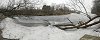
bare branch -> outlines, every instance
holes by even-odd
[[[68,18],[67,18],[70,22],[70,24],[71,22],[73,26],[74,25],[72,21]]]
[[[83,7],[85,11],[88,18],[91,20],[91,18],[87,13],[88,13],[83,3],[79,0],[78,0],[79,2]]]
[[[80,6],[72,0],[70,1],[74,4],[72,5],[75,5],[82,11]]]

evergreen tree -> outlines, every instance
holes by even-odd
[[[100,0],[95,0],[94,3],[91,13],[92,12],[93,14],[100,15]]]

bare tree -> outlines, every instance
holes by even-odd
[[[16,9],[17,8],[18,9],[22,7],[26,9],[30,8],[28,7],[34,8],[36,6],[34,5],[38,5],[43,2],[40,0],[31,0],[33,1],[27,0],[20,0],[16,3],[15,4],[15,0],[9,0],[8,5],[7,4],[8,8]],[[13,6],[16,5],[16,7]]]
[[[15,4],[15,0],[9,0],[7,7],[7,9],[12,9],[13,8]]]
[[[100,23],[100,19],[99,19],[99,21],[97,21],[90,24],[89,24],[91,21],[95,20],[96,18],[100,18],[100,15],[98,15],[92,18],[87,14],[88,13],[84,5],[83,2],[82,2],[83,0],[74,0],[72,2],[74,1],[75,2],[75,1],[82,5],[81,5],[84,9],[85,10],[85,13],[90,20],[89,20],[85,22],[81,22],[80,20],[78,25],[74,25],[73,22],[71,22],[72,21],[67,18],[72,24],[69,25],[69,24],[66,24],[66,25],[52,25],[58,27],[59,29],[66,30],[66,29],[73,29],[73,28],[78,28],[79,29],[79,28],[87,28]],[[97,13],[97,12],[100,13],[100,12],[98,12],[100,9],[98,9],[100,7],[99,5],[100,5],[99,1],[100,2],[99,0],[98,1],[96,0],[97,2],[96,2],[97,4],[94,4],[95,7],[93,7],[95,10],[91,10],[96,12],[93,12],[94,14]],[[72,27],[65,27],[65,28],[61,28],[60,26],[72,26]],[[77,3],[74,3],[77,6],[79,5]],[[78,11],[80,11],[79,9]],[[77,10],[74,8],[74,9]],[[98,2],[98,3],[97,2]],[[84,13],[84,12],[83,12]],[[100,28],[100,27],[99,28]]]
[[[78,11],[79,14],[79,12],[82,13],[86,14],[89,19],[91,19],[91,18],[88,14],[86,7],[85,7],[83,2],[85,1],[83,0],[70,0],[72,5],[73,5],[75,10],[73,11]],[[84,11],[86,12],[83,12],[82,8],[84,8]],[[77,7],[78,7],[78,8],[77,9]],[[80,10],[77,10],[78,9]]]

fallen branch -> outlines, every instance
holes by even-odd
[[[52,25],[57,27],[60,26],[75,26],[72,24],[55,24],[57,25]]]
[[[100,21],[99,21],[92,23],[93,24],[86,25],[82,27],[78,27],[81,28],[85,28],[95,25],[100,23]],[[65,28],[59,28],[63,30],[69,29],[78,28],[76,27],[67,27]]]
[[[86,28],[100,23],[100,20],[91,24],[87,24],[90,22],[99,17],[100,17],[100,16],[95,16],[97,17],[94,17],[90,20],[84,23],[77,26],[73,25],[74,24],[66,25],[68,24],[64,25],[52,25],[55,26],[62,30],[70,29],[77,28],[77,29],[82,28]],[[72,26],[74,27],[70,27],[62,28],[59,26]],[[84,26],[83,27],[83,25],[84,25]]]
[[[93,20],[99,17],[100,17],[100,16],[96,16],[94,17],[90,20],[80,25],[77,26],[80,26],[85,25],[92,21]]]
[[[95,25],[100,23],[100,19],[99,21],[93,23],[82,27],[80,28],[87,28],[87,27]]]

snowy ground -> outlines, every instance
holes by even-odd
[[[69,29],[65,31],[59,29],[50,25],[48,26],[41,25],[37,26],[30,27],[21,25],[22,24],[15,23],[17,22],[13,19],[9,18],[5,18],[1,23],[0,27],[4,30],[1,30],[4,32],[2,34],[4,38],[14,39],[27,40],[79,40],[82,36],[86,34],[96,36],[100,36],[100,33],[98,32],[93,31],[97,28],[95,26],[85,29],[70,29],[69,31]],[[66,17],[67,17],[73,21],[77,22],[75,21],[80,20],[82,19],[82,21],[85,16],[80,15],[79,17],[78,14],[69,14],[71,15],[73,16],[61,16],[59,17],[58,18],[57,21],[55,22],[59,22],[59,23],[64,21],[65,23],[64,19],[65,20]],[[37,19],[42,20],[44,18],[45,19],[50,21],[55,21],[56,19],[55,18],[56,18],[58,17],[54,17],[53,16],[51,20],[50,19],[51,17],[43,17],[41,18],[42,17],[38,17]],[[31,22],[29,18],[26,22],[26,20],[22,20],[24,19],[22,18],[17,20],[19,20],[19,22],[25,23],[29,23],[29,22],[34,23],[34,21],[32,22],[32,20]],[[63,18],[61,20],[59,18]],[[87,20],[89,19],[85,19],[83,20]],[[54,19],[55,19],[55,20],[52,20]],[[39,22],[41,22],[40,20]]]

